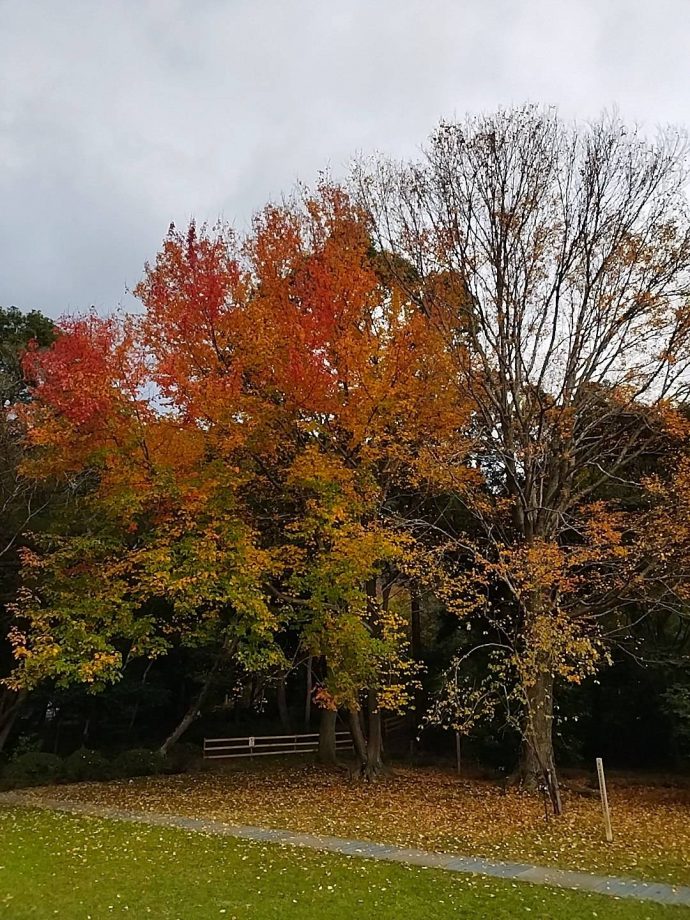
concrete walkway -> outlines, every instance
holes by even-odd
[[[507,863],[357,840],[248,826],[228,824],[211,820],[115,809],[89,804],[37,798],[19,793],[0,793],[0,805],[35,807],[82,815],[128,821],[149,825],[175,827],[188,830],[286,846],[295,846],[346,855],[445,870],[453,872],[512,880],[665,904],[690,906],[690,888],[625,878],[601,876],[574,871],[515,863]]]

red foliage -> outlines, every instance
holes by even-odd
[[[246,298],[247,280],[234,253],[234,237],[226,228],[219,226],[211,235],[205,226],[198,230],[192,221],[185,235],[172,226],[154,265],[147,264],[144,277],[135,290],[147,311],[141,326],[142,341],[154,357],[152,376],[161,394],[181,409],[192,414],[205,413],[200,403],[214,396],[208,390],[210,381],[215,387],[222,378],[224,389],[235,389],[239,381],[239,366],[236,359],[239,315]]]
[[[84,317],[71,317],[62,319],[59,324],[60,334],[50,349],[40,352],[34,345],[30,346],[24,358],[23,366],[28,379],[32,381],[34,394],[38,402],[49,405],[58,414],[64,417],[83,434],[97,427],[129,402],[140,399],[140,388],[145,382],[145,366],[140,349],[136,348],[134,323],[130,319],[122,321],[114,317],[103,318],[92,313]]]

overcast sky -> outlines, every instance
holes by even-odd
[[[344,174],[353,155],[378,149],[399,156],[413,154],[440,118],[528,101],[558,105],[564,115],[587,118],[616,103],[624,117],[652,128],[666,121],[690,126],[690,0],[83,0],[0,0],[0,304],[42,309],[54,316],[95,306],[104,311],[129,304],[125,291],[139,279],[144,261],[154,256],[170,221],[225,218],[241,228],[257,207],[328,166],[334,175]]]

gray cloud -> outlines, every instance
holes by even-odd
[[[625,117],[653,126],[660,122],[690,123],[686,93],[690,71],[687,0],[365,0],[0,0],[0,303],[42,308],[54,315],[95,305],[101,310],[117,307],[157,248],[170,220],[226,218],[242,227],[256,207],[325,167],[343,174],[352,155],[377,149],[402,157],[414,153],[439,118],[528,100],[558,105],[566,116],[589,117],[617,103]]]

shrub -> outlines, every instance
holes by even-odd
[[[188,743],[178,743],[171,746],[166,755],[164,761],[164,769],[166,773],[184,773],[202,759],[202,751],[198,746]]]
[[[680,753],[686,756],[690,751],[690,687],[682,684],[673,684],[662,695],[662,706],[671,724],[671,732],[674,737]]]
[[[18,736],[13,749],[11,760],[17,759],[21,755],[29,753],[39,753],[42,749],[43,743],[40,737],[34,733],[25,733]]]
[[[19,755],[12,758],[3,771],[2,776],[2,783],[5,788],[25,787],[48,784],[58,782],[64,778],[65,768],[62,759],[57,755],[32,751]]]
[[[112,775],[120,777],[128,777],[150,775],[163,772],[164,766],[164,759],[160,752],[147,749],[131,749],[122,753],[116,757],[112,765]]]
[[[104,756],[98,752],[89,750],[85,748],[80,748],[67,757],[64,763],[66,780],[73,782],[88,780],[101,780],[109,778],[111,774],[111,766]]]

